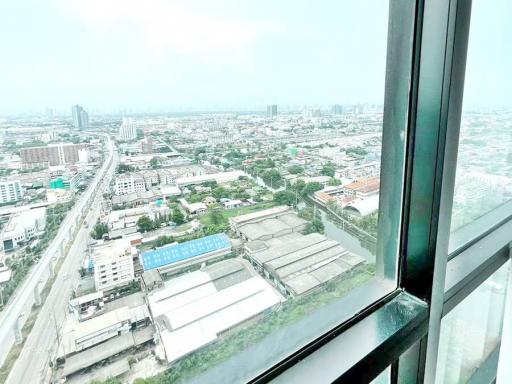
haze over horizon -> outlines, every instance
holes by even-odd
[[[245,109],[268,104],[289,105],[316,105],[370,103],[383,104],[386,51],[388,2],[376,0],[359,1],[328,1],[321,4],[301,0],[273,2],[269,0],[241,4],[233,0],[210,1],[202,0],[177,1],[151,0],[142,4],[134,0],[48,0],[43,3],[35,0],[21,0],[0,5],[0,41],[5,59],[0,63],[0,115],[32,111],[44,111],[47,107],[63,111],[78,103],[93,111],[109,112],[122,110],[145,111],[170,111],[212,109]],[[486,58],[496,50],[506,48],[507,36],[491,18],[504,17],[512,7],[506,0],[499,0],[493,9],[486,8],[475,2],[474,7],[481,7],[483,12],[474,12],[474,24],[503,38],[490,41],[476,41],[477,53],[468,57],[467,94],[469,104],[486,104],[481,95],[491,92],[502,95],[505,103],[510,102],[506,92],[512,85],[497,80],[493,73],[504,71],[512,65],[512,53],[491,73],[485,73]],[[489,55],[481,55],[482,48]]]

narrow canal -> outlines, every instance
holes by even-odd
[[[328,214],[323,208],[323,207],[313,202],[307,201],[309,202],[300,201],[297,208],[301,209],[307,206],[316,206],[316,213],[317,217],[320,217],[325,229],[325,235],[329,238],[338,241],[345,249],[366,259],[368,263],[375,264],[375,254],[371,252],[363,246],[360,239],[351,233],[343,229],[343,225],[337,222],[337,220]]]

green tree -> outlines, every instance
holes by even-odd
[[[133,166],[122,163],[121,163],[117,166],[116,171],[119,174],[130,172],[136,171],[135,170],[135,168]]]
[[[304,196],[312,195],[315,192],[323,189],[323,185],[321,183],[317,182],[310,182],[312,183],[307,183],[303,189],[302,188],[301,194]]]
[[[155,241],[155,247],[161,247],[163,246],[171,243],[175,241],[174,240],[172,237],[163,235],[165,236],[159,236]]]
[[[229,191],[222,187],[217,187],[212,190],[212,196],[216,198],[217,200],[221,198],[229,198]]]
[[[182,212],[179,208],[174,208],[176,209],[173,209],[171,217],[172,221],[177,225],[180,225],[184,223],[185,222],[185,218],[183,213]]]
[[[161,158],[156,156],[150,160],[150,167],[153,169],[159,168],[161,164]]]
[[[311,221],[313,220],[314,212],[314,208],[312,207],[306,206],[306,207],[300,210],[298,214],[298,216],[306,220]]]
[[[331,186],[337,186],[341,185],[341,181],[340,180],[333,177],[330,177],[332,178],[328,181],[328,185]]]
[[[294,205],[296,201],[296,194],[290,191],[280,191],[275,193],[273,197],[273,201],[281,205]]]
[[[347,154],[359,156],[364,156],[369,153],[368,152],[368,151],[362,147],[355,147],[351,148],[348,148],[346,151]]]
[[[227,223],[227,220],[221,212],[222,211],[216,210],[215,210],[210,213],[210,220],[213,225],[218,225],[222,224]]]
[[[293,165],[288,168],[288,172],[292,174],[302,174],[304,172],[304,168],[302,166],[298,165]]]
[[[144,215],[137,220],[137,226],[140,232],[146,232],[155,229],[155,224],[148,216]]]
[[[271,169],[266,171],[265,171],[261,177],[265,183],[266,184],[272,188],[278,188],[283,184],[283,180],[278,170],[276,169]]]
[[[102,239],[103,235],[107,233],[108,233],[108,228],[107,224],[103,223],[102,223],[98,221],[94,226],[93,229],[90,234],[91,237],[96,240]]]
[[[316,219],[309,223],[308,223],[304,231],[304,234],[317,233],[324,233],[324,226],[322,222],[318,219]]]
[[[213,189],[217,187],[218,186],[217,181],[213,180],[211,180],[209,181],[204,182],[203,181],[202,186],[207,187],[209,187]]]
[[[300,194],[306,185],[305,181],[301,179],[298,179],[294,184],[290,184],[288,185],[289,189],[293,191],[297,191]]]
[[[327,176],[334,177],[335,173],[336,167],[335,165],[331,163],[326,163],[328,164],[324,164],[320,172],[321,175]]]

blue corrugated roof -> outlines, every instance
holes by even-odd
[[[225,248],[229,248],[231,245],[230,241],[227,235],[222,233],[204,237],[186,242],[165,247],[155,250],[142,253],[141,257],[141,261],[143,268],[145,271],[161,267],[170,264],[197,256],[216,251]]]

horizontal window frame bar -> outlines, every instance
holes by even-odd
[[[510,259],[510,246],[512,239],[512,220],[510,220],[481,239],[455,257],[448,261],[445,283],[445,293],[443,309],[443,317],[505,263]]]
[[[506,223],[512,220],[512,200],[510,200],[490,211],[480,217],[457,230],[451,233],[450,243],[453,239],[455,241],[455,245],[449,254],[448,258],[450,260],[457,256],[476,243]],[[470,239],[465,241],[462,239]]]
[[[274,379],[272,383],[285,383],[289,382],[300,383],[325,383],[329,382],[343,383],[368,382],[374,379],[393,362],[426,334],[428,327],[428,307],[426,303],[402,290],[397,290],[397,294],[393,299],[353,326],[330,341],[315,352],[303,359]],[[389,332],[383,339],[372,345],[361,346],[361,343],[367,342],[375,332]],[[400,319],[398,313],[408,314],[408,319]]]

